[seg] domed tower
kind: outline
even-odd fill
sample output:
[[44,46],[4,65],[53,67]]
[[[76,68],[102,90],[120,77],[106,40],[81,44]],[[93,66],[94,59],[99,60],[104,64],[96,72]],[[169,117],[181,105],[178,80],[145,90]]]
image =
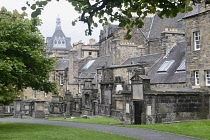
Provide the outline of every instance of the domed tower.
[[56,22],[56,26],[55,31],[52,37],[47,37],[46,40],[47,45],[46,52],[46,56],[49,57],[50,57],[67,58],[68,56],[68,51],[72,48],[71,43],[71,39],[70,37],[66,37],[62,30],[61,25],[61,19],[58,17],[57,16]]

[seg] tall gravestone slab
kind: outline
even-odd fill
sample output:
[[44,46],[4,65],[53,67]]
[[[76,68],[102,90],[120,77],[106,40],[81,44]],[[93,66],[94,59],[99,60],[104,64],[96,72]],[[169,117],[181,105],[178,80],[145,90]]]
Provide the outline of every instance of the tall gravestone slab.
[[34,111],[32,115],[33,118],[45,118],[44,105],[45,101],[35,101],[34,108],[35,106]]
[[18,98],[14,99],[14,116],[12,117],[17,118],[22,118],[22,100]]
[[70,92],[65,94],[66,108],[65,116],[67,117],[71,117],[71,105],[73,101],[73,99]]
[[4,117],[4,113],[3,106],[0,106],[0,118],[3,118]]

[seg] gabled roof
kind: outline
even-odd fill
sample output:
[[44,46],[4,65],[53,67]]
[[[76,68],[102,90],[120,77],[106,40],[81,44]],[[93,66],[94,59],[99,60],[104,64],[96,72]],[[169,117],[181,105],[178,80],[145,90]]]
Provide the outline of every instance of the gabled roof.
[[69,64],[69,60],[67,59],[59,59],[57,62],[56,67],[55,65],[55,70],[58,71],[63,71],[67,68]]
[[[186,73],[184,70],[180,71],[177,71],[177,70],[185,59],[185,52],[186,42],[184,41],[178,41],[164,57],[160,60],[152,67],[148,73],[148,77],[149,76],[151,80],[151,84],[166,83],[164,84],[171,83],[181,83],[186,82]],[[166,71],[159,71],[159,70],[167,61],[169,62],[173,62],[168,68],[166,65],[167,69]]]

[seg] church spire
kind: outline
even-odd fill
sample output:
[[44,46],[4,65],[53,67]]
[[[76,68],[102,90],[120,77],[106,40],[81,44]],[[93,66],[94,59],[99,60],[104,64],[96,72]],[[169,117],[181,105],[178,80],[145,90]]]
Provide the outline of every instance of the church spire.
[[60,30],[61,28],[61,21],[59,17],[59,15],[56,20],[56,30]]

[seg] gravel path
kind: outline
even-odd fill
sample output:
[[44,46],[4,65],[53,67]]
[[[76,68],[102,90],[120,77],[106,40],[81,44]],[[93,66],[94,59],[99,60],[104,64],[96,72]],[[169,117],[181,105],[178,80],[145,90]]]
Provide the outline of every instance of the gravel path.
[[43,124],[61,126],[70,127],[81,128],[86,129],[99,131],[116,134],[124,136],[132,137],[144,140],[202,140],[200,139],[178,135],[167,133],[150,130],[145,129],[141,128],[136,128],[124,127],[107,125],[93,124],[84,123],[61,121],[48,120],[32,119],[26,119],[8,118],[0,118],[0,121],[9,122],[19,122],[30,123]]

